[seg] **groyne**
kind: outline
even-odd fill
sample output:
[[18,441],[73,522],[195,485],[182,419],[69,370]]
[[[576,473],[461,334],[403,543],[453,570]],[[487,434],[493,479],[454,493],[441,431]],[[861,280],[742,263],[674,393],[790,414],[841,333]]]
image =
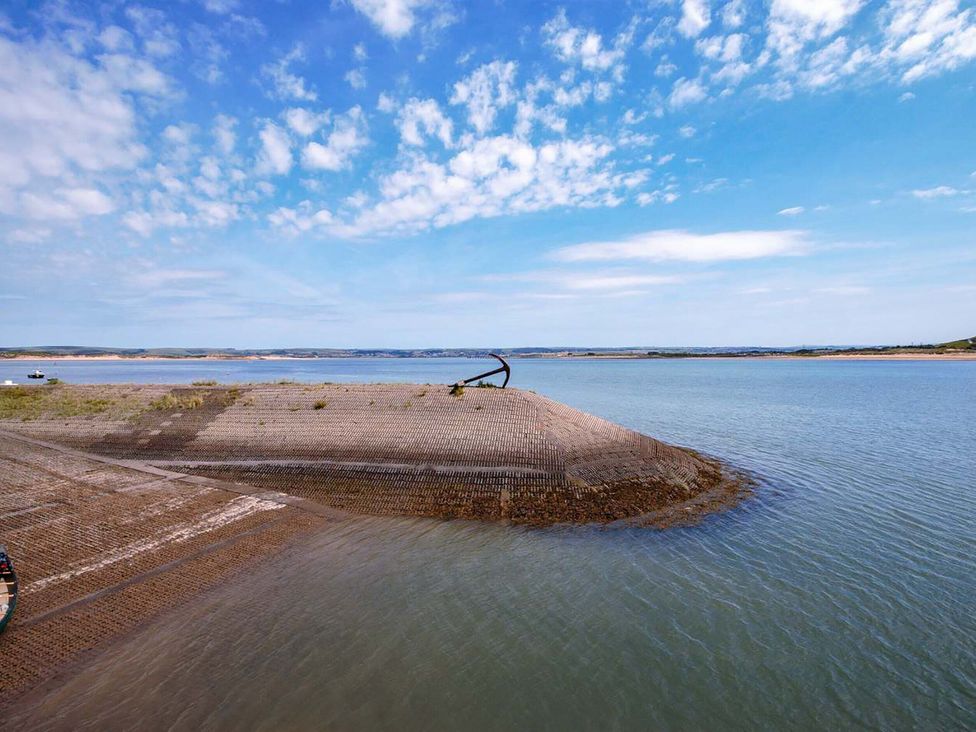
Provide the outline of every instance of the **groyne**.
[[0,537],[16,564],[22,587],[16,615],[0,639],[0,709],[26,689],[37,688],[164,611],[172,611],[256,558],[261,559],[327,521],[353,519],[357,513],[503,521],[531,525],[625,522],[667,526],[734,503],[744,493],[740,480],[717,462],[523,390],[470,388],[454,395],[444,386],[274,384],[233,386],[41,386],[0,388]]

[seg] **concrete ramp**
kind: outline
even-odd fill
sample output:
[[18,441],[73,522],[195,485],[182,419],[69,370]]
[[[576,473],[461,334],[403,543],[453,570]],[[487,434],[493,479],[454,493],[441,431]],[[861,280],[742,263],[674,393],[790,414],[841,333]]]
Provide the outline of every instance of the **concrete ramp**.
[[[334,508],[361,513],[501,520],[532,524],[607,522],[674,513],[675,509],[692,512],[738,493],[738,481],[716,462],[532,393],[514,389],[468,388],[455,396],[441,385],[335,385],[273,384],[230,387],[106,386],[39,387],[51,403],[44,408],[36,404],[29,418],[0,420],[1,428],[113,458],[135,460],[176,472],[205,476],[285,493]],[[109,404],[84,415],[58,416],[57,395],[76,404]]]

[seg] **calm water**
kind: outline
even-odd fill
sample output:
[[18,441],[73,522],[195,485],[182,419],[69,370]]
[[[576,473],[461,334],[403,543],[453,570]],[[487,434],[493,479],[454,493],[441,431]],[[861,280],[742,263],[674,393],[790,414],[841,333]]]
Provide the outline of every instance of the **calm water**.
[[[976,362],[675,361],[605,362],[515,361],[513,382],[659,437],[706,451],[759,474],[763,484],[755,500],[693,528],[673,530],[523,529],[463,522],[362,518],[331,526],[252,578],[211,593],[181,618],[160,621],[100,659],[17,720],[25,728],[146,729],[697,729],[960,729],[976,727],[976,397]],[[326,360],[310,362],[41,363],[41,368],[70,382],[315,380],[449,382],[477,372],[484,362],[469,360]],[[20,379],[35,363],[0,363],[0,378]]]

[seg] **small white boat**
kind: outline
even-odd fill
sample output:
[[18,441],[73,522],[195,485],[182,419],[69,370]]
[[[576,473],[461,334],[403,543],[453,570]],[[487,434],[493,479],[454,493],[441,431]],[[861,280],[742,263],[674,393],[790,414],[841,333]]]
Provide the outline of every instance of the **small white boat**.
[[39,370],[35,369],[32,373],[28,374],[28,378],[37,379],[41,379],[45,378],[44,373]]

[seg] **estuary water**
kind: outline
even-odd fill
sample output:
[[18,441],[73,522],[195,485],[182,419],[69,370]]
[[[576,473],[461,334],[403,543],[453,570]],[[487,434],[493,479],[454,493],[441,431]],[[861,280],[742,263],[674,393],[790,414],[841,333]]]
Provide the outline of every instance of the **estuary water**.
[[[16,714],[22,729],[499,730],[972,729],[976,717],[976,362],[764,360],[595,361],[513,360],[513,383],[668,441],[693,447],[752,472],[761,481],[755,498],[696,526],[671,530],[578,528],[526,529],[466,522],[364,517],[337,523],[207,596],[177,617],[165,617],[102,655],[56,690]],[[315,381],[405,381],[448,383],[491,367],[481,360],[324,359],[311,361],[213,362],[0,362],[0,381],[39,368],[68,382]]]

